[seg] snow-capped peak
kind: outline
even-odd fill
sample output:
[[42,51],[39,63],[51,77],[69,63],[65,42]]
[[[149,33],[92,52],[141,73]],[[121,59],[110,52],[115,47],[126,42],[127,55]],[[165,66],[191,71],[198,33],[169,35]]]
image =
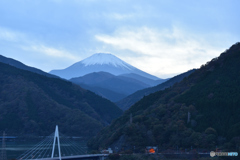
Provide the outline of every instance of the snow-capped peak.
[[117,57],[111,54],[105,53],[98,53],[96,54],[95,54],[81,61],[85,66],[88,66],[98,64],[102,65],[104,64],[113,65],[117,67],[122,67],[127,68],[129,69],[133,67],[127,63],[123,61]]
[[158,78],[140,70],[111,54],[101,53],[97,53],[79,62],[77,62],[70,66],[64,69],[60,70],[53,70],[49,73],[54,74],[66,79],[70,79],[74,77],[78,77],[83,76],[90,73],[97,72],[106,72],[110,73],[114,75],[119,75],[133,73],[150,79],[157,80]]

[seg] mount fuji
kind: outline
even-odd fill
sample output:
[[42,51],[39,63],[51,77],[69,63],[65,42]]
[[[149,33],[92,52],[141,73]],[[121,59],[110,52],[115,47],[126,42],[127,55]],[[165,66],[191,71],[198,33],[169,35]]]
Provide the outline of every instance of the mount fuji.
[[124,74],[126,75],[129,74],[135,74],[153,80],[162,80],[157,77],[149,74],[136,68],[120,59],[117,57],[111,54],[101,53],[97,53],[87,58],[68,67],[64,69],[58,70],[53,70],[48,73],[50,73],[66,79],[69,79],[86,75],[87,74],[95,72],[107,72],[116,76]]
[[76,63],[65,69],[59,70],[54,70],[50,71],[50,73],[66,79],[80,86],[85,89],[89,90],[113,102],[118,101],[135,92],[142,89],[150,87],[155,86],[167,80],[165,79],[161,79],[138,69],[115,56],[111,54],[101,53],[97,53],[81,61]]

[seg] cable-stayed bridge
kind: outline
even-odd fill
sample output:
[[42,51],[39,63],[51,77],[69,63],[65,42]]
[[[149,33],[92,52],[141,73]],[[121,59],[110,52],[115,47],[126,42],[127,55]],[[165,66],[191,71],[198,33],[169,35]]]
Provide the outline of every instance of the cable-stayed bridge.
[[87,154],[87,148],[82,146],[69,138],[69,137],[65,136],[58,131],[58,126],[56,126],[55,132],[48,136],[43,140],[36,145],[31,149],[27,151],[21,155],[16,159],[21,160],[27,160],[31,159],[40,160],[40,159],[45,160],[82,160],[86,159],[90,160],[91,159],[96,159],[103,160],[109,155],[107,154]]

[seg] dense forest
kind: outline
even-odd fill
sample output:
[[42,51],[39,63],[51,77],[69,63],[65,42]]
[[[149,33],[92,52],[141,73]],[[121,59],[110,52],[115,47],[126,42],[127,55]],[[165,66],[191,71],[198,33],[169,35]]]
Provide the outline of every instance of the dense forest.
[[0,131],[4,130],[12,135],[44,135],[46,136],[54,131],[55,125],[59,125],[60,132],[72,136],[83,136],[87,137],[95,135],[101,128],[109,124],[114,119],[120,116],[122,112],[117,106],[108,100],[104,99],[97,95],[89,91],[85,90],[74,84],[68,81],[63,80],[59,78],[52,78],[16,68],[12,66],[2,63],[0,63]]
[[158,146],[160,150],[175,149],[183,150],[189,148],[212,150],[220,149],[223,150],[239,150],[240,142],[240,75],[240,43],[236,43],[218,57],[203,65],[193,73],[171,87],[144,97],[136,103],[119,118],[113,121],[111,125],[105,128],[94,138],[90,140],[88,144],[91,148],[96,149],[108,147],[117,148],[119,151],[124,150],[139,152],[144,152],[145,146]]

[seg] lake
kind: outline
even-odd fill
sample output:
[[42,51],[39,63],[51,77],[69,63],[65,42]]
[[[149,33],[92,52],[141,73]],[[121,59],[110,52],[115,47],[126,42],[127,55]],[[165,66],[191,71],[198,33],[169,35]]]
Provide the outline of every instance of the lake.
[[[28,139],[24,139],[15,138],[17,139],[6,140],[5,142],[6,146],[5,150],[7,155],[7,159],[15,159],[17,158],[24,153],[34,148],[35,147],[36,149],[31,151],[33,156],[33,154],[39,157],[50,157],[52,152],[53,144],[53,140],[46,141],[46,143],[45,144],[44,138]],[[67,138],[61,139],[60,137],[61,155],[63,156],[76,155],[83,154],[87,153],[87,148],[86,143],[83,139],[79,138]],[[56,142],[54,156],[58,156],[58,151],[57,140]],[[0,155],[1,157],[2,149],[2,138],[0,141]],[[38,147],[36,147],[37,144]]]

